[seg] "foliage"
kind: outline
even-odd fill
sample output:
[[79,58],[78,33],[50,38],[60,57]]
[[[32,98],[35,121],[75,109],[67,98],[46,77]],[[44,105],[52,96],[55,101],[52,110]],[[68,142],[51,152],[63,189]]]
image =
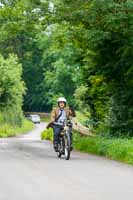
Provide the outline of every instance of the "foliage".
[[[43,2],[39,1],[35,1],[27,0],[29,1],[21,0],[9,1],[2,1],[3,5],[0,9],[0,53],[6,57],[11,53],[16,54],[19,60],[23,67],[23,80],[25,81],[27,89],[27,96],[25,96],[25,101],[24,108],[29,109],[34,106],[34,109],[37,105],[39,107],[38,110],[40,109],[39,104],[39,96],[40,90],[39,85],[42,79],[43,70],[40,64],[41,59],[40,56],[41,53],[38,46],[36,44],[36,35],[45,29],[45,25],[47,21],[47,16],[49,4],[47,1]],[[43,16],[45,12],[45,17]]]
[[0,138],[10,137],[15,136],[19,134],[26,133],[31,130],[33,129],[33,125],[30,121],[24,120],[23,120],[21,128],[20,126],[15,126],[5,123],[0,126]]
[[45,123],[50,121],[50,117],[41,117],[41,122],[45,122]]
[[98,155],[105,156],[111,159],[120,161],[133,165],[133,140],[131,139],[117,139],[111,138],[113,139],[109,139],[102,137],[82,137],[78,134],[74,134],[74,145],[75,149],[88,153],[96,154]]
[[0,80],[0,107],[10,106],[14,104],[22,104],[22,95],[24,92],[24,83],[21,79],[22,72],[22,68],[20,64],[19,65],[17,59],[14,55],[10,55],[8,59],[4,59],[1,55],[0,58],[0,75],[1,73]]
[[49,97],[49,102],[51,105],[54,101],[56,104],[57,100],[57,96],[65,96],[67,98],[68,102],[72,102],[74,101],[73,96],[74,90],[75,92],[76,85],[73,79],[74,72],[73,71],[72,67],[66,65],[63,61],[64,60],[60,60],[56,62],[54,66],[55,69],[52,71],[47,71],[45,74],[45,80],[44,80],[48,90],[47,94]]
[[81,111],[83,112],[77,111],[76,112],[76,120],[85,126],[87,126],[88,118],[90,118],[90,114],[89,113],[84,111],[85,112]]
[[1,55],[0,58],[0,116],[1,114],[0,124],[7,123],[9,123],[15,125],[21,125],[23,119],[22,110],[21,110],[23,99],[23,95],[25,90],[24,83],[21,79],[22,72],[22,68],[20,64],[18,64],[18,60],[17,60],[16,56],[12,55],[8,55],[10,56],[6,59],[4,59]]
[[45,130],[41,133],[41,139],[43,140],[46,139],[44,140],[49,140],[53,141],[53,130],[54,129],[50,128]]
[[[24,98],[24,102],[23,109],[27,111],[50,111],[58,96],[65,96],[68,100],[69,104],[73,104],[78,109],[87,114],[88,119],[85,123],[89,126],[93,126],[93,131],[101,135],[107,134],[118,137],[133,136],[133,83],[132,79],[133,75],[133,60],[132,56],[133,46],[133,39],[132,35],[133,25],[133,5],[132,0],[104,0],[100,1],[92,0],[76,0],[53,0],[49,1],[15,0],[2,0],[0,10],[0,53],[2,56],[0,58],[0,89],[0,104],[1,120],[9,120],[13,123],[21,123],[23,117],[21,108],[23,99],[24,89],[24,85],[21,79],[21,74],[27,88]],[[8,111],[10,117],[7,117],[5,113],[5,107]],[[13,117],[13,111],[17,117]]]
[[[77,86],[76,78],[78,76],[73,76],[73,74],[77,74],[77,66],[74,61],[75,57],[74,54],[77,54],[76,48],[74,51],[72,45],[69,41],[64,47],[63,43],[68,41],[68,34],[67,27],[61,26],[58,24],[53,24],[53,19],[52,4],[48,1],[31,1],[19,0],[13,1],[3,1],[3,5],[0,10],[0,50],[1,54],[7,57],[9,53],[17,54],[19,60],[23,67],[23,79],[25,82],[27,88],[26,93],[24,100],[24,104],[23,109],[29,111],[50,111],[52,106],[55,95],[59,96],[60,95],[67,96],[70,103],[74,103],[74,99],[73,97],[74,91]],[[52,84],[56,82],[56,85]]]
[[133,111],[132,107],[133,101],[133,84],[132,80],[133,72],[133,68],[132,64],[133,60],[132,56],[133,46],[133,39],[132,35],[133,25],[133,4],[131,0],[116,1],[112,0],[107,1],[105,0],[101,1],[91,0],[89,2],[86,0],[84,2],[80,0],[76,1],[61,0],[55,1],[57,21],[62,21],[62,25],[66,23],[70,30],[73,43],[76,48],[80,49],[81,54],[79,58],[81,65],[81,71],[83,83],[80,89],[81,93],[84,85],[86,89],[86,93],[80,96],[80,101],[83,101],[88,107],[91,113],[91,117],[94,122],[94,127],[97,132],[102,123],[109,127],[110,134],[116,136],[133,136]]
[[[119,139],[100,137],[81,136],[79,133],[75,132],[73,134],[73,145],[75,150],[79,150],[83,152],[95,154],[102,156],[105,156],[111,159],[116,160],[127,163],[133,165],[133,139]],[[44,130],[41,135],[42,140],[53,140],[53,131],[50,127],[50,129]]]
[[80,74],[78,62],[75,59],[77,58],[78,52],[73,46],[70,41],[64,44],[63,43],[62,41],[67,41],[68,34],[67,33],[67,28],[66,26],[64,31],[61,29],[65,27],[55,24],[51,28],[49,33],[47,29],[43,35],[38,35],[38,44],[43,52],[42,63],[44,67],[44,77],[43,81],[41,85],[42,91],[42,95],[46,106],[51,108],[56,102],[57,98],[60,96],[65,96],[70,104],[74,104],[75,103],[74,94],[75,90],[78,86],[80,82]]

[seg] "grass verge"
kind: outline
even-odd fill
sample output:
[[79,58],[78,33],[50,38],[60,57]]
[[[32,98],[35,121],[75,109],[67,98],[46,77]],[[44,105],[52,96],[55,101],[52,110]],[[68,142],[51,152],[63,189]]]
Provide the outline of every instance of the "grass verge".
[[2,138],[11,137],[16,135],[25,133],[33,129],[34,126],[33,123],[25,119],[23,122],[22,127],[14,126],[12,126],[8,124],[4,124],[0,126],[0,138]]
[[112,138],[113,139],[109,139],[101,137],[85,137],[81,136],[78,134],[74,134],[74,148],[83,152],[90,153],[102,156],[104,156],[113,160],[121,161],[122,162],[133,165],[133,139],[119,139],[121,138],[116,139]]
[[49,116],[45,117],[41,117],[41,122],[49,122],[50,120],[50,116],[48,117]]
[[[80,134],[75,132],[73,135],[73,143],[74,149],[78,150],[82,152],[89,153],[97,155],[104,156],[113,160],[115,160],[123,162],[128,164],[133,165],[133,139],[110,139],[105,138],[101,137],[94,137],[84,136],[80,136]],[[49,140],[53,140],[53,131],[51,128],[42,132],[41,137],[43,139]]]

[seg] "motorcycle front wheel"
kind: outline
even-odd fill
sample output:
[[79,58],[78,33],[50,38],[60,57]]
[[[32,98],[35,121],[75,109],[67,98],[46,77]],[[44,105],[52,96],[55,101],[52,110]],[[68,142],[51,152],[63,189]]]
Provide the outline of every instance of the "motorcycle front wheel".
[[71,143],[70,136],[69,132],[67,132],[64,137],[65,143],[65,148],[64,146],[65,154],[65,159],[68,160],[70,159],[71,149]]

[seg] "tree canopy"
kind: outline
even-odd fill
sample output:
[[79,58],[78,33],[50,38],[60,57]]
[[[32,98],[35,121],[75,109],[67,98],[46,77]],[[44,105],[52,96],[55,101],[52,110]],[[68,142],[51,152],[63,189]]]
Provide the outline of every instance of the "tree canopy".
[[[14,54],[18,57],[18,61],[21,65],[23,69],[22,78],[25,83],[26,88],[26,93],[24,97],[24,102],[23,109],[27,111],[50,111],[58,96],[65,96],[68,100],[69,104],[73,104],[78,109],[89,113],[88,125],[92,122],[94,130],[99,134],[104,132],[114,136],[121,136],[133,135],[133,67],[133,59],[132,55],[133,49],[133,4],[132,0],[104,0],[100,1],[94,0],[76,0],[53,0],[49,1],[23,0],[4,0],[1,1],[0,16],[0,47],[1,59],[12,59],[8,54]],[[4,88],[1,86],[0,95]],[[3,103],[7,104],[6,99]],[[3,105],[2,99],[0,104]],[[24,92],[20,90],[21,94]],[[15,66],[13,70],[16,70]],[[4,98],[0,96],[0,99]]]

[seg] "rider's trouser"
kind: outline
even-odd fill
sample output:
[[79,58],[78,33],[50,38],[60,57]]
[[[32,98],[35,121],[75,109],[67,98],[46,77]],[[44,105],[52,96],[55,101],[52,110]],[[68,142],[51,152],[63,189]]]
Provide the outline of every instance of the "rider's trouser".
[[59,143],[60,133],[62,131],[62,127],[57,125],[55,125],[53,126],[54,134],[54,138],[53,143],[55,144]]
[[[53,143],[55,144],[59,143],[60,136],[60,132],[64,129],[60,126],[56,125],[53,126],[54,134],[54,139]],[[72,129],[70,126],[70,133],[71,145],[72,143]]]

